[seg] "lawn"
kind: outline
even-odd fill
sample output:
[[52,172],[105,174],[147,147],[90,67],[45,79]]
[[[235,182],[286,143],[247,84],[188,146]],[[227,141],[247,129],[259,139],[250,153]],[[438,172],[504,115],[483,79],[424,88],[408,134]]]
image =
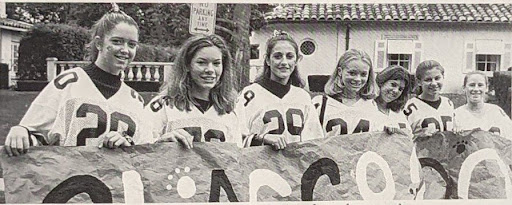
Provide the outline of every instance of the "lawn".
[[0,145],[4,145],[5,138],[9,131],[10,127],[18,124],[28,108],[39,92],[19,92],[7,90],[0,90],[0,116],[2,116],[0,119]]

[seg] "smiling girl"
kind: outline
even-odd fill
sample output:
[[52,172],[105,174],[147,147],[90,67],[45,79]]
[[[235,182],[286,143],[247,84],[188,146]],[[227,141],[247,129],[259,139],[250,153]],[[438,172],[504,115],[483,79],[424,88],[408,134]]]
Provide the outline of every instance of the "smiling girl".
[[231,56],[224,40],[218,35],[196,35],[191,37],[181,46],[167,83],[162,86],[160,94],[149,103],[146,108],[154,126],[154,132],[159,137],[158,141],[179,141],[187,148],[193,148],[193,142],[224,142],[235,143],[240,146],[242,141],[237,122],[237,118],[233,111],[236,95],[232,82],[233,72]]
[[461,131],[479,129],[491,132],[495,134],[512,140],[512,121],[504,111],[498,106],[493,104],[485,103],[486,94],[488,91],[488,79],[485,73],[475,71],[467,74],[464,79],[463,89],[466,95],[467,103],[455,110],[455,125],[457,131]]
[[406,104],[403,113],[405,114],[413,132],[414,138],[430,136],[436,132],[449,131],[453,131],[453,126],[454,106],[450,99],[447,98],[440,95],[444,79],[444,68],[436,61],[430,59],[419,64],[416,70],[417,88],[417,92],[418,96],[409,100]]
[[32,103],[19,125],[12,127],[6,139],[5,145],[8,155],[18,155],[26,152],[28,147],[35,145],[52,145],[71,146],[98,145],[112,148],[149,142],[151,135],[145,120],[143,108],[144,102],[140,95],[120,80],[120,73],[125,70],[135,57],[139,34],[138,27],[135,21],[123,12],[115,5],[113,10],[106,14],[92,26],[92,40],[90,44],[90,57],[93,63],[82,68],[78,67],[64,71],[48,84]]
[[410,134],[411,130],[409,126],[406,118],[402,111],[409,97],[410,81],[409,72],[404,68],[397,65],[393,65],[381,71],[376,78],[377,85],[379,86],[379,96],[374,100],[377,104],[379,111],[385,115],[384,121],[387,133],[397,133]]
[[319,118],[326,136],[336,136],[357,133],[375,131],[382,131],[383,127],[378,126],[376,115],[379,112],[375,103],[372,99],[376,97],[376,86],[373,68],[369,55],[363,51],[352,49],[345,52],[340,58],[335,70],[329,79],[325,86],[325,94],[314,97],[313,101],[319,113]]
[[284,149],[288,143],[308,140],[323,137],[320,125],[314,107],[311,102],[311,98],[308,92],[303,89],[304,83],[299,74],[297,64],[301,58],[296,41],[287,33],[279,31],[275,31],[273,36],[267,41],[267,45],[263,71],[262,75],[257,78],[255,83],[244,88],[237,100],[236,112],[240,119],[241,123],[241,129],[244,136],[244,146],[256,146],[264,144],[273,146],[277,149]]

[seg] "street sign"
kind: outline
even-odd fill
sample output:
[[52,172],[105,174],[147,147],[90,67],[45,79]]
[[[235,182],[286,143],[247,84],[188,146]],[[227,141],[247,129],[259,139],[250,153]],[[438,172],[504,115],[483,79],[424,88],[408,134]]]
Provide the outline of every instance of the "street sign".
[[216,15],[217,5],[214,3],[195,3],[191,4],[191,8],[189,28],[189,33],[194,34],[200,34],[200,33],[208,35],[214,34],[216,21]]

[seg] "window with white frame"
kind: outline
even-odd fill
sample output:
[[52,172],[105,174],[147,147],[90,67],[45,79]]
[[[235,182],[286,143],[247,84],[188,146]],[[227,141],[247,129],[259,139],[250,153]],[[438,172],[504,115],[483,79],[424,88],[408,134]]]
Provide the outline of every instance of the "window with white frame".
[[494,71],[501,71],[505,70],[512,65],[511,60],[511,50],[512,44],[503,41],[499,39],[479,39],[475,40],[465,42],[464,52],[465,52],[463,64],[463,73],[467,73],[473,71],[482,71],[486,72],[488,76],[492,76]]
[[387,67],[393,65],[399,65],[407,69],[413,73],[415,72],[415,67],[420,63],[422,50],[422,45],[420,41],[412,39],[390,39],[386,40],[377,40],[375,49],[374,62],[375,71],[378,72]]
[[476,69],[479,71],[496,71],[500,70],[500,61],[501,55],[491,55],[481,54],[477,54],[476,57]]
[[399,65],[405,68],[406,69],[410,70],[411,58],[412,54],[388,54],[388,66],[395,65]]

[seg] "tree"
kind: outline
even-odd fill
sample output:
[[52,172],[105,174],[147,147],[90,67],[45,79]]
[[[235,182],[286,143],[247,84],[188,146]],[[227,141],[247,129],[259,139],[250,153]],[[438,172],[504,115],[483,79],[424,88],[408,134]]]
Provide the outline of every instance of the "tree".
[[[139,42],[164,47],[169,47],[173,50],[182,44],[187,38],[191,36],[188,32],[190,9],[190,4],[176,3],[122,3],[118,5],[123,11],[134,18],[140,26]],[[240,86],[247,85],[249,67],[250,49],[249,41],[250,31],[258,29],[265,25],[264,13],[271,11],[276,6],[269,4],[217,4],[217,20],[215,33],[223,37],[228,43],[231,49],[231,53],[235,59],[235,64],[240,72],[235,76],[242,80],[236,83]],[[7,13],[10,18],[32,23],[60,23],[89,28],[103,15],[111,9],[110,3],[7,3]]]
[[[177,3],[121,3],[119,5],[121,9],[136,20],[139,24],[141,32],[141,42],[148,43],[174,45],[180,45],[185,39],[189,37],[188,29],[190,10],[189,4]],[[39,23],[63,23],[88,28],[105,13],[111,9],[111,4],[107,3],[7,3],[7,13],[10,18],[34,24]],[[275,6],[267,4],[249,4],[251,8],[249,28],[251,30],[258,29],[265,24],[264,13],[269,11]],[[218,25],[229,30],[220,31],[223,34],[235,28],[233,23],[221,20],[232,20],[235,5],[241,4],[218,4],[217,18],[219,19]]]
[[6,3],[6,12],[9,17],[13,19],[23,21],[29,23],[38,23],[42,22],[47,23],[62,23],[61,15],[59,15],[64,9],[63,4],[39,3]]
[[249,59],[250,61],[250,42],[249,38],[250,34],[250,30],[249,27],[251,7],[247,4],[239,4],[235,6],[234,14],[234,18],[236,27],[235,31],[236,35],[235,44],[235,68],[238,69],[237,75],[234,76],[239,80],[237,86],[238,88],[242,88],[248,85],[249,74],[250,66]]

